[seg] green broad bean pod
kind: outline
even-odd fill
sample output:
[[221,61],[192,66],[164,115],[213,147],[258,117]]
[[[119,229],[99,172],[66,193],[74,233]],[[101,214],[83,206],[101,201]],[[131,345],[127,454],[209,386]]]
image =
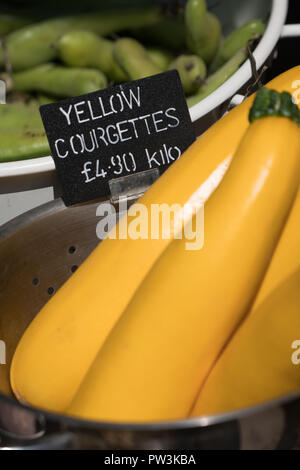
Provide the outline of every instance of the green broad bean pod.
[[166,71],[168,68],[171,62],[172,62],[173,56],[168,50],[159,48],[152,47],[148,47],[147,50],[149,55],[152,60],[162,71]]
[[205,63],[199,56],[193,55],[181,55],[170,64],[169,70],[176,69],[179,73],[182,84],[184,91],[187,95],[194,93],[203,85],[206,74],[207,69]]
[[67,65],[73,67],[79,67],[96,68],[100,70],[111,80],[119,83],[127,80],[127,77],[115,61],[113,54],[114,42],[107,39],[101,38],[94,33],[86,31],[70,31],[61,37],[57,45],[59,58]]
[[40,115],[39,110],[37,105],[32,103],[28,105],[21,103],[15,103],[6,105],[0,106],[0,162],[7,162],[48,155],[50,155],[50,150]]
[[0,147],[0,163],[35,158],[50,155],[50,150],[47,139],[44,132],[36,129],[28,129],[25,134],[18,131],[12,132],[1,132]]
[[35,102],[30,102],[29,104],[25,104],[20,102],[10,104],[0,105],[0,133],[2,136],[2,132],[11,131],[17,131],[19,128],[22,129],[28,125],[32,127],[37,128],[43,129],[43,126],[39,111],[38,104]]
[[216,72],[213,75],[209,76],[204,85],[200,88],[198,93],[186,99],[189,107],[193,106],[208,96],[214,91],[218,88],[234,74],[238,69],[242,63],[246,60],[247,56],[247,52],[245,48],[239,51],[225,64]]
[[236,53],[242,48],[246,46],[248,42],[258,37],[262,36],[265,30],[265,25],[260,19],[256,19],[248,22],[241,27],[236,30],[232,33],[226,38],[224,40],[215,59],[211,65],[210,72],[215,72],[219,68],[225,63]]
[[129,78],[131,80],[136,80],[161,73],[162,71],[152,60],[149,54],[142,44],[135,40],[130,38],[122,38],[117,40],[114,47],[114,58],[123,71]]
[[[57,54],[56,46],[59,39],[63,34],[71,30],[86,30],[103,36],[120,30],[129,29],[134,27],[151,25],[157,23],[161,18],[160,8],[153,8],[148,8],[117,10],[105,10],[99,13],[95,13],[72,16],[44,21],[33,25],[27,26],[8,35],[6,41],[7,55],[14,71],[27,69],[55,59]],[[5,66],[5,52],[0,48],[0,68]]]
[[187,32],[187,45],[190,51],[200,56],[208,64],[212,62],[218,51],[221,39],[221,26],[220,22],[216,16],[207,11],[205,0],[188,0],[185,11],[185,15]]
[[18,91],[38,91],[55,96],[67,97],[71,97],[93,92],[107,87],[107,80],[103,73],[99,70],[80,68],[69,68],[49,63],[24,71],[13,74],[13,90]]

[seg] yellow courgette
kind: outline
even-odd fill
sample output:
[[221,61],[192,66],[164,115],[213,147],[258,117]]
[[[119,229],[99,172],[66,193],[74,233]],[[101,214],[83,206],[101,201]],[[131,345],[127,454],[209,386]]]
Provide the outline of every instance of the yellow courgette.
[[297,271],[269,295],[245,321],[233,337],[211,372],[200,393],[191,414],[193,417],[236,410],[279,398],[285,395],[300,391],[300,288],[300,271]]
[[151,270],[106,341],[80,387],[68,411],[71,415],[100,420],[146,422],[183,418],[188,415],[199,390],[218,355],[247,312],[257,292],[277,243],[296,194],[300,177],[300,144],[299,111],[292,101],[291,95],[262,89],[258,94],[250,115],[253,122],[248,129],[222,182],[205,206],[205,244],[201,251],[185,251],[186,240],[174,240]]
[[269,267],[254,303],[251,311],[256,310],[270,294],[274,290],[291,275],[300,269],[300,238],[299,234],[300,224],[300,190],[299,188],[294,204],[275,252],[273,256]]
[[[148,272],[159,257],[169,245],[173,238],[172,232],[170,239],[149,240],[105,240],[40,312],[25,333],[15,352],[11,373],[11,384],[16,395],[22,400],[37,406],[58,411],[64,410],[70,403],[88,369],[106,338]],[[218,185],[227,169],[234,153],[248,125],[247,116],[254,98],[249,98],[213,126],[189,148],[187,152],[154,184],[140,201],[148,210],[152,204],[179,204],[184,207],[194,195],[199,202],[205,202]],[[292,90],[292,84],[300,74],[299,66],[274,79],[269,85],[281,91],[285,89]],[[124,230],[122,220],[119,229]]]

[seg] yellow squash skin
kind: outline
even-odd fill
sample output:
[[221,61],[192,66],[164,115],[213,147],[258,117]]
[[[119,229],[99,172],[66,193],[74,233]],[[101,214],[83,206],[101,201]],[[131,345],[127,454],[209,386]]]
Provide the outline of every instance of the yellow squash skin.
[[205,205],[205,241],[203,249],[198,251],[185,251],[186,240],[175,240],[163,254],[149,273],[108,338],[82,383],[67,413],[73,415],[91,419],[116,421],[147,422],[181,419],[187,416],[203,382],[221,350],[244,317],[259,287],[295,197],[300,178],[300,128],[287,118],[269,117],[255,122],[249,127],[221,184]]
[[300,268],[300,238],[299,234],[300,228],[300,189],[299,189],[292,209],[274,254],[267,272],[251,310],[251,313],[258,308],[271,293],[275,289],[290,276]]
[[293,363],[292,356],[296,351],[292,347],[295,340],[299,340],[300,324],[300,271],[297,271],[276,289],[259,306],[244,322],[235,334],[215,365],[200,393],[191,414],[192,417],[231,411],[259,404],[300,390],[300,377],[299,364]]
[[[250,312],[242,326],[237,331],[220,357],[206,381],[192,412],[192,416],[223,412],[262,402],[296,390],[300,388],[299,369],[287,362],[286,353],[290,353],[290,345],[292,341],[285,338],[295,338],[296,332],[300,330],[299,320],[300,302],[300,239],[299,235],[300,221],[300,191],[299,189],[296,198],[266,274]],[[299,294],[293,291],[294,287],[298,289]]]
[[[105,239],[72,277],[45,306],[28,328],[20,342],[14,356],[11,371],[11,384],[16,396],[22,400],[37,406],[55,411],[63,411],[71,402],[82,380],[106,338],[148,272],[159,257],[172,241],[172,236],[170,240],[117,240]],[[139,202],[144,204],[149,208],[151,204],[186,204],[196,192],[199,202],[204,202],[219,184],[244,133],[248,126],[248,113],[254,98],[250,98],[218,122],[190,147],[186,153],[151,187]],[[300,66],[276,78],[268,86],[279,91],[288,90],[292,91],[292,83],[300,74]],[[209,177],[209,184],[204,184]]]

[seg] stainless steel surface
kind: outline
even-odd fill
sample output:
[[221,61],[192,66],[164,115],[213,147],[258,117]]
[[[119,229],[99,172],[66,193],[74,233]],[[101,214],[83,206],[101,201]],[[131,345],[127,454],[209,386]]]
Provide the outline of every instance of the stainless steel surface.
[[[7,348],[7,364],[0,367],[0,447],[53,448],[64,446],[81,449],[245,449],[290,448],[295,446],[297,439],[297,428],[300,432],[300,393],[253,408],[226,414],[176,422],[142,425],[90,422],[53,414],[20,405],[12,395],[9,383],[9,368],[12,355],[19,340],[26,327],[53,293],[69,278],[76,267],[80,265],[99,242],[96,236],[96,226],[100,219],[95,214],[100,201],[66,208],[62,201],[58,199],[17,218],[0,229],[0,339],[5,341]],[[23,423],[22,429],[15,425],[19,418]]]

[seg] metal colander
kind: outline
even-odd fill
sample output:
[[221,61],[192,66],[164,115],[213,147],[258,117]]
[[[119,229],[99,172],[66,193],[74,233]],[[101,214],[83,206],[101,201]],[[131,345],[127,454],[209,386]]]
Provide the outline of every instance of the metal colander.
[[276,449],[295,448],[300,430],[300,394],[284,397],[280,400],[242,411],[197,419],[174,422],[142,425],[90,422],[53,414],[20,405],[12,395],[9,383],[9,369],[12,356],[18,342],[26,327],[50,297],[72,274],[99,242],[96,235],[96,226],[100,219],[95,213],[100,201],[66,208],[62,201],[58,199],[18,217],[0,229],[0,339],[6,343],[6,365],[0,365],[0,448],[28,448],[36,449],[65,448],[88,449]]

